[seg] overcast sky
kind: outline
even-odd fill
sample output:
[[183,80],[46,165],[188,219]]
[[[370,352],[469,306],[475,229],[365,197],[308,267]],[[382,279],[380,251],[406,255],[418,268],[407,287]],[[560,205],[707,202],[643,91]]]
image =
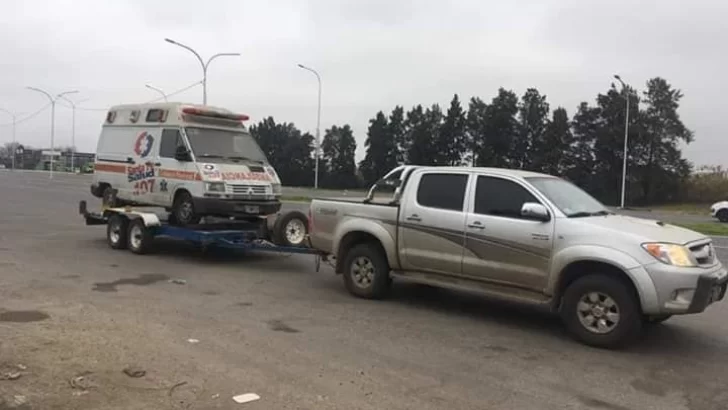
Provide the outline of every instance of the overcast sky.
[[[166,36],[195,48],[205,58],[217,52],[240,52],[243,56],[219,58],[212,63],[208,75],[208,103],[249,114],[254,123],[266,116],[293,123],[303,130],[314,132],[316,115],[316,77],[296,67],[299,62],[319,70],[323,80],[322,128],[348,123],[354,128],[361,159],[368,120],[379,110],[390,111],[394,106],[439,103],[445,108],[455,92],[466,102],[473,95],[490,101],[501,85],[521,95],[527,87],[536,87],[547,96],[552,107],[565,106],[571,116],[580,100],[592,103],[597,93],[607,90],[616,72],[634,87],[642,88],[648,78],[661,75],[685,94],[680,112],[686,125],[695,132],[696,140],[685,152],[694,163],[728,165],[728,141],[724,133],[724,106],[720,93],[728,89],[728,76],[724,75],[728,37],[728,1],[553,0],[473,1],[341,0],[153,0],[4,0],[0,21],[0,108],[30,115],[48,103],[46,97],[24,88],[33,85],[55,94],[69,90],[80,91],[71,98],[83,101],[77,111],[76,142],[79,150],[93,152],[106,106],[122,103],[146,102],[159,96],[143,85],[148,82],[170,93],[201,80],[201,68],[192,53],[163,41]],[[50,109],[17,125],[18,142],[39,147],[50,146]],[[69,145],[71,140],[71,109],[59,105],[56,117],[56,145]],[[197,86],[170,99],[176,101],[201,103],[202,89]],[[0,141],[11,141],[10,117],[0,117]]]

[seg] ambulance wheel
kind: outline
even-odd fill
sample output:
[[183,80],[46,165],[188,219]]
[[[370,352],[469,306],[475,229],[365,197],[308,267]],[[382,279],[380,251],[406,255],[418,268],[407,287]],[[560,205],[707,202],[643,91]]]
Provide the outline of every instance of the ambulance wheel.
[[200,216],[195,213],[195,209],[192,197],[187,191],[181,191],[176,195],[172,212],[174,216],[173,220],[175,224],[182,226],[193,225],[198,224],[201,218]]
[[119,202],[116,196],[115,190],[110,186],[106,186],[103,191],[102,196],[102,206],[108,208],[113,208],[119,206]]
[[308,219],[306,215],[299,211],[291,211],[279,216],[276,220],[273,227],[272,238],[274,243],[280,246],[297,247],[305,246],[305,241],[308,234]]

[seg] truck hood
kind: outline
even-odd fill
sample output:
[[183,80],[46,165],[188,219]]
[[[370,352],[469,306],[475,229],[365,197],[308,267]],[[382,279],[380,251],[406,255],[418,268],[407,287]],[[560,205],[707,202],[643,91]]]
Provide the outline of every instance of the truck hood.
[[622,215],[608,215],[598,217],[572,218],[572,220],[577,220],[581,223],[600,228],[605,231],[612,231],[615,236],[624,235],[629,235],[635,237],[644,242],[659,242],[681,244],[685,244],[696,241],[708,239],[706,236],[700,233],[673,225],[667,224],[654,220],[638,218]]
[[277,184],[281,183],[274,169],[269,165],[256,165],[204,163],[202,162],[197,164],[203,181],[214,182],[242,182],[256,184],[268,183]]

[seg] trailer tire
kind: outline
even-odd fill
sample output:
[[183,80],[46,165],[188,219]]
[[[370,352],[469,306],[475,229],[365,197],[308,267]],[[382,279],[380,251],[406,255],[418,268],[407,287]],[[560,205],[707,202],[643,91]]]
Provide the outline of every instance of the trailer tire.
[[305,246],[305,242],[308,234],[308,218],[303,212],[297,211],[291,211],[279,216],[276,220],[273,227],[272,240],[276,245],[290,247],[301,247]]
[[107,242],[112,249],[120,250],[126,248],[128,243],[127,239],[128,231],[128,218],[118,214],[113,214],[108,218],[107,225]]
[[368,299],[380,299],[386,296],[390,288],[391,283],[390,276],[390,268],[386,257],[379,244],[370,242],[356,245],[347,251],[344,261],[344,270],[343,274],[345,285],[348,291],[355,296]]
[[128,237],[128,249],[135,254],[147,254],[151,250],[152,244],[154,238],[150,231],[146,226],[141,218],[137,218],[130,222],[129,225],[127,239]]

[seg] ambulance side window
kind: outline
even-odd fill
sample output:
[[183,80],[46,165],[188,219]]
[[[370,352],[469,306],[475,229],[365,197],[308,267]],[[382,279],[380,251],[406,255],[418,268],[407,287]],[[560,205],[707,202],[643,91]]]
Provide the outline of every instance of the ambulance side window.
[[182,145],[181,135],[179,130],[175,129],[164,129],[162,133],[160,147],[160,151],[159,156],[165,158],[174,158],[176,149],[178,145]]

